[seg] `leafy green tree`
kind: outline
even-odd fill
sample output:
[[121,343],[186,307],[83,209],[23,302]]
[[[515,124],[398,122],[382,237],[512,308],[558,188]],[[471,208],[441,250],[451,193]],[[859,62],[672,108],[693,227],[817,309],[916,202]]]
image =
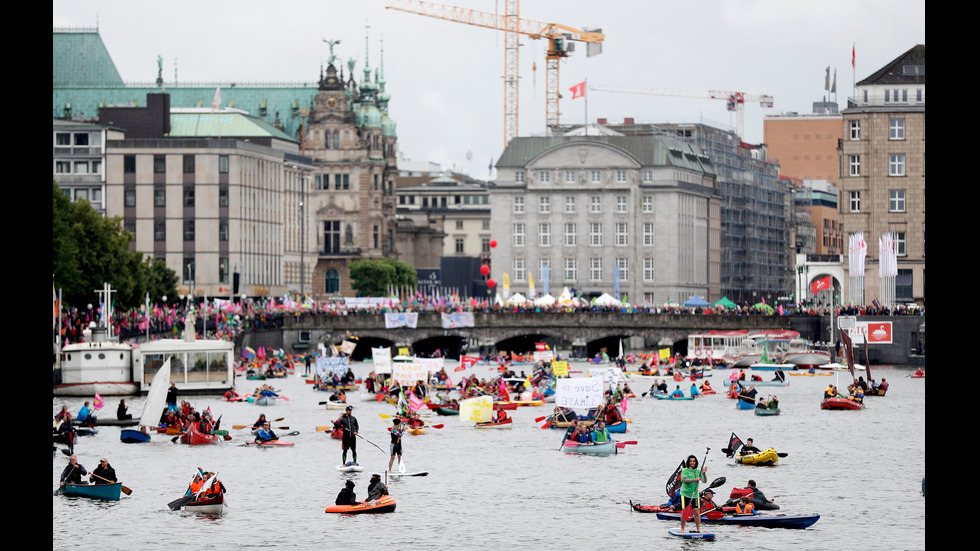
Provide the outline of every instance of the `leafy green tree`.
[[129,249],[133,236],[123,228],[121,217],[108,218],[101,215],[85,200],[72,202],[54,181],[53,188],[52,254],[52,270],[55,288],[62,288],[64,302],[77,306],[95,301],[95,291],[108,282],[118,293],[114,299],[116,308],[127,309],[142,305],[148,290],[152,301],[159,301],[163,294],[176,295],[176,273],[168,269],[162,261],[151,259],[144,260],[141,253]]
[[389,286],[415,287],[417,280],[417,271],[407,263],[388,258],[382,259],[367,259],[356,261],[350,264],[349,271],[352,282],[352,286],[360,296],[387,296]]

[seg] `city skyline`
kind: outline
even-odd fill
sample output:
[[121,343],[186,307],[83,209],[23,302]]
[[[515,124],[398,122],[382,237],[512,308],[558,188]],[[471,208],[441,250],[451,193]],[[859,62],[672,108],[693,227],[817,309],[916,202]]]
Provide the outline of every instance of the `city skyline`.
[[[412,161],[434,162],[484,180],[495,177],[487,168],[503,153],[503,32],[384,9],[394,1],[289,2],[270,12],[268,4],[253,1],[194,3],[177,0],[161,11],[159,5],[100,0],[81,3],[56,0],[52,2],[54,27],[96,27],[125,83],[150,82],[157,78],[159,55],[165,84],[180,83],[315,82],[331,51],[325,40],[341,41],[332,49],[347,74],[347,60],[357,58],[353,77],[362,80],[366,42],[372,79],[382,63],[392,118],[398,124],[399,152]],[[729,90],[774,97],[773,109],[746,102],[744,141],[761,144],[763,116],[789,112],[810,113],[812,102],[836,98],[824,90],[827,67],[837,86],[836,102],[843,108],[855,80],[860,81],[911,47],[925,42],[924,1],[823,2],[820,12],[810,5],[765,1],[749,2],[727,1],[670,6],[627,0],[606,5],[580,0],[570,0],[557,5],[524,2],[519,13],[523,19],[564,24],[581,29],[597,27],[606,35],[602,55],[587,57],[583,43],[560,65],[560,123],[580,124],[587,119],[607,118],[611,124],[632,116],[637,122],[705,123],[734,130],[737,120],[721,100],[586,91],[586,98],[573,99],[569,88],[587,79],[589,85],[686,91]],[[545,41],[521,38],[519,136],[545,134]],[[455,0],[444,4],[502,14],[501,1]],[[654,28],[636,24],[638,14]]]

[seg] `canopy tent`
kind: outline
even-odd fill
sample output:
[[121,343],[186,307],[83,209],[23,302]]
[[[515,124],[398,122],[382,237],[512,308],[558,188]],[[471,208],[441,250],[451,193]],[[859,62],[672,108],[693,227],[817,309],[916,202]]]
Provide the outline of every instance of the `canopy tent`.
[[607,293],[603,293],[593,301],[593,304],[602,306],[611,305],[620,305],[623,303]]
[[769,314],[772,314],[774,310],[771,306],[765,303],[761,302],[752,306],[753,308],[760,309],[765,311]]
[[533,301],[535,305],[540,306],[548,306],[552,305],[556,303],[556,299],[549,293],[537,298]]
[[524,295],[518,292],[506,300],[506,304],[522,304],[528,302]]
[[732,301],[726,297],[724,297],[718,301],[713,305],[716,307],[737,308],[737,304]]
[[701,297],[696,294],[683,303],[684,306],[693,307],[706,307],[711,305],[709,303]]

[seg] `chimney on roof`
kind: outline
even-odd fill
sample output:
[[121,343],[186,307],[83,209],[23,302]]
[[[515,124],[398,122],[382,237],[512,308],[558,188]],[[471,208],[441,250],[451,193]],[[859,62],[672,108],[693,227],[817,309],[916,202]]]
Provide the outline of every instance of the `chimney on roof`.
[[626,125],[634,125],[634,118],[632,117],[625,117],[624,120],[623,124]]

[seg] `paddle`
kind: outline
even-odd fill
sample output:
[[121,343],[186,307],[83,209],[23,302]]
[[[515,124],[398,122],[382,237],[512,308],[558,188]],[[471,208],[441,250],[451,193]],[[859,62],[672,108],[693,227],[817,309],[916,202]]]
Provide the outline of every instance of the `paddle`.
[[[121,485],[121,489],[124,494],[129,495],[132,493],[132,490],[124,485]],[[108,483],[115,483],[112,481],[108,480],[101,476],[93,473],[90,473],[91,475],[104,481]]]
[[[682,514],[682,521],[690,521],[693,517],[693,504],[694,500],[699,498],[698,490],[698,486],[699,482],[695,482],[694,495],[691,500],[685,508]],[[707,455],[710,450],[710,446],[706,450],[705,458],[701,463],[701,469],[703,470]]]
[[619,448],[625,448],[625,446],[630,445],[634,445],[638,444],[638,442],[634,440],[632,441],[624,441],[622,442],[616,441],[616,446]]

